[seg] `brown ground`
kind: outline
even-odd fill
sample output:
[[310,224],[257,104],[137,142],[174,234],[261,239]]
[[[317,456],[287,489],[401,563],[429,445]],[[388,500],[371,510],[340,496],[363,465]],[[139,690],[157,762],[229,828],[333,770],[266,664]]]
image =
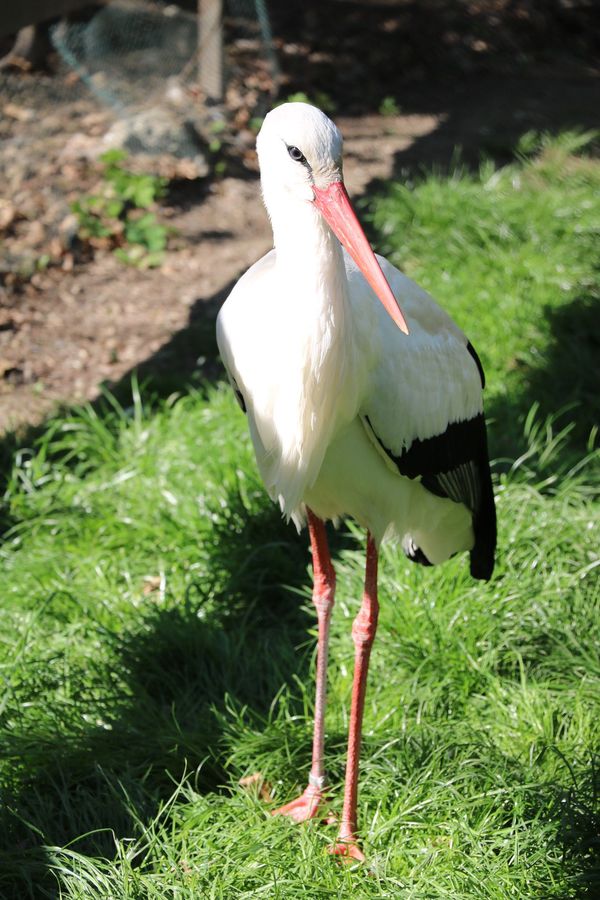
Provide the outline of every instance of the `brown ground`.
[[[43,419],[58,403],[96,397],[101,382],[117,383],[135,368],[174,376],[174,385],[214,371],[213,313],[237,277],[270,246],[270,231],[250,158],[246,166],[230,164],[231,175],[220,180],[177,181],[160,213],[178,232],[161,268],[143,271],[123,265],[107,250],[86,258],[74,240],[69,201],[93,189],[99,169],[85,157],[110,123],[109,115],[63,72],[59,75],[22,75],[18,90],[0,96],[0,164],[7,189],[0,199],[0,236],[4,237],[0,266],[0,432]],[[466,162],[475,161],[482,151],[502,162],[509,158],[518,136],[531,129],[587,128],[597,124],[598,86],[597,73],[580,50],[585,37],[578,31],[574,45],[567,34],[554,63],[550,64],[548,46],[532,60],[533,32],[525,30],[528,57],[523,65],[513,64],[514,46],[504,32],[494,45],[487,31],[466,41],[457,23],[458,36],[443,46],[453,49],[449,59],[431,61],[423,71],[421,42],[413,43],[393,81],[388,76],[389,60],[386,56],[362,93],[359,70],[349,81],[347,71],[359,14],[370,8],[364,25],[372,55],[392,52],[385,44],[395,34],[396,47],[403,45],[394,29],[395,11],[423,7],[409,3],[322,3],[324,18],[347,8],[353,12],[338,47],[345,80],[325,39],[321,47],[314,11],[297,15],[308,39],[295,45],[287,37],[294,3],[273,18],[284,71],[289,73],[284,95],[300,88],[315,92],[315,70],[341,112],[334,116],[346,138],[346,180],[353,197],[374,189],[378,180],[423,165],[449,166],[455,145],[462,145]],[[376,111],[382,98],[392,96],[402,114],[382,117]],[[62,77],[60,101],[49,103],[55,78]],[[45,255],[51,260],[48,268],[35,272],[36,260]],[[488,52],[478,41],[493,49],[483,66],[478,58]],[[466,4],[472,10],[487,6],[486,2]],[[487,5],[509,8],[509,2]]]

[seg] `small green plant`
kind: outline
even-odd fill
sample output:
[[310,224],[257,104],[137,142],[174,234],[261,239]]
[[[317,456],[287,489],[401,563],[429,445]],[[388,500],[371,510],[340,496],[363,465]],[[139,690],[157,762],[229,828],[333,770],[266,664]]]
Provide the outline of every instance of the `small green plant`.
[[297,92],[289,95],[284,102],[298,102],[310,104],[316,106],[329,115],[335,114],[337,107],[335,101],[327,93],[320,91],[315,91],[313,95],[309,97],[305,92]]
[[262,126],[265,117],[257,116],[251,118],[248,124],[249,129],[257,134],[259,132]]
[[226,123],[224,119],[214,119],[210,124],[208,130],[213,135],[217,135],[223,133],[226,129]]
[[382,99],[378,110],[380,115],[386,117],[394,117],[400,115],[401,110],[394,98],[390,96],[387,96]]
[[78,218],[80,238],[92,246],[110,246],[121,261],[144,268],[157,266],[162,263],[170,229],[159,222],[155,214],[149,211],[164,194],[168,180],[157,175],[135,173],[125,168],[123,164],[127,157],[123,151],[114,149],[108,151],[99,158],[104,165],[103,180],[99,193],[83,197],[70,205]]
[[208,145],[208,149],[211,156],[211,165],[214,175],[218,177],[223,177],[227,170],[227,163],[223,156],[224,145],[221,136],[226,127],[225,123],[221,120],[216,120],[209,126],[209,132],[213,135]]

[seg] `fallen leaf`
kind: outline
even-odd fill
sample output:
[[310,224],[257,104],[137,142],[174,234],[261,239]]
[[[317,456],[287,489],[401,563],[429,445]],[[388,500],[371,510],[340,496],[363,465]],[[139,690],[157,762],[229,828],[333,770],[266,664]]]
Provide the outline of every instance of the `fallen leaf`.
[[273,794],[271,785],[265,780],[263,775],[259,771],[254,773],[239,780],[239,785],[244,789],[248,790],[256,788],[256,792],[263,802],[269,802],[272,800]]
[[0,231],[7,230],[13,223],[18,216],[17,209],[10,201],[6,200],[0,199]]
[[6,116],[21,122],[28,122],[33,120],[35,116],[34,110],[19,106],[9,101],[9,103],[4,104],[3,111]]
[[143,588],[143,592],[145,596],[160,589],[161,580],[161,576],[145,576],[143,580],[144,581]]

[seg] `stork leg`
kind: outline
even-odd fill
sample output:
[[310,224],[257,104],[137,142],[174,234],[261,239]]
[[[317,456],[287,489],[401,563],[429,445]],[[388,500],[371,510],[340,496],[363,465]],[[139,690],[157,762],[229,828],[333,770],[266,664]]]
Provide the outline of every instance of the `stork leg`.
[[370,654],[376,632],[379,607],[377,593],[377,576],[378,550],[373,538],[369,533],[367,544],[365,584],[361,608],[353,624],[352,633],[355,646],[355,663],[351,707],[343,809],[337,843],[330,848],[330,853],[363,862],[365,858],[358,844],[357,831],[357,807],[359,762],[362,726]]
[[334,599],[336,578],[329,551],[324,522],[307,508],[307,513],[313,563],[314,582],[312,599],[317,611],[318,625],[316,688],[312,762],[308,785],[303,793],[296,799],[274,811],[272,815],[287,815],[297,822],[302,822],[318,815],[324,799],[325,778],[324,761],[324,721],[325,715],[329,628]]

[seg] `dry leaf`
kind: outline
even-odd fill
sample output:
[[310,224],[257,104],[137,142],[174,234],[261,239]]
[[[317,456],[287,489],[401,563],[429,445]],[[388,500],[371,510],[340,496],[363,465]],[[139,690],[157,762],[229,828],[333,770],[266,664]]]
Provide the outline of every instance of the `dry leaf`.
[[261,800],[265,802],[270,802],[272,799],[272,786],[265,780],[263,775],[259,772],[256,772],[251,775],[243,777],[239,782],[239,785],[243,788],[247,790],[256,788],[256,791]]
[[142,591],[144,595],[149,595],[149,594],[160,590],[163,582],[163,578],[161,575],[151,576],[149,575],[144,577],[143,582],[144,582],[143,586]]
[[7,200],[0,199],[0,231],[6,230],[10,227],[18,216],[17,210],[11,202]]
[[35,116],[34,110],[19,106],[16,104],[9,102],[3,106],[3,111],[6,116],[21,122],[28,122],[33,120]]

